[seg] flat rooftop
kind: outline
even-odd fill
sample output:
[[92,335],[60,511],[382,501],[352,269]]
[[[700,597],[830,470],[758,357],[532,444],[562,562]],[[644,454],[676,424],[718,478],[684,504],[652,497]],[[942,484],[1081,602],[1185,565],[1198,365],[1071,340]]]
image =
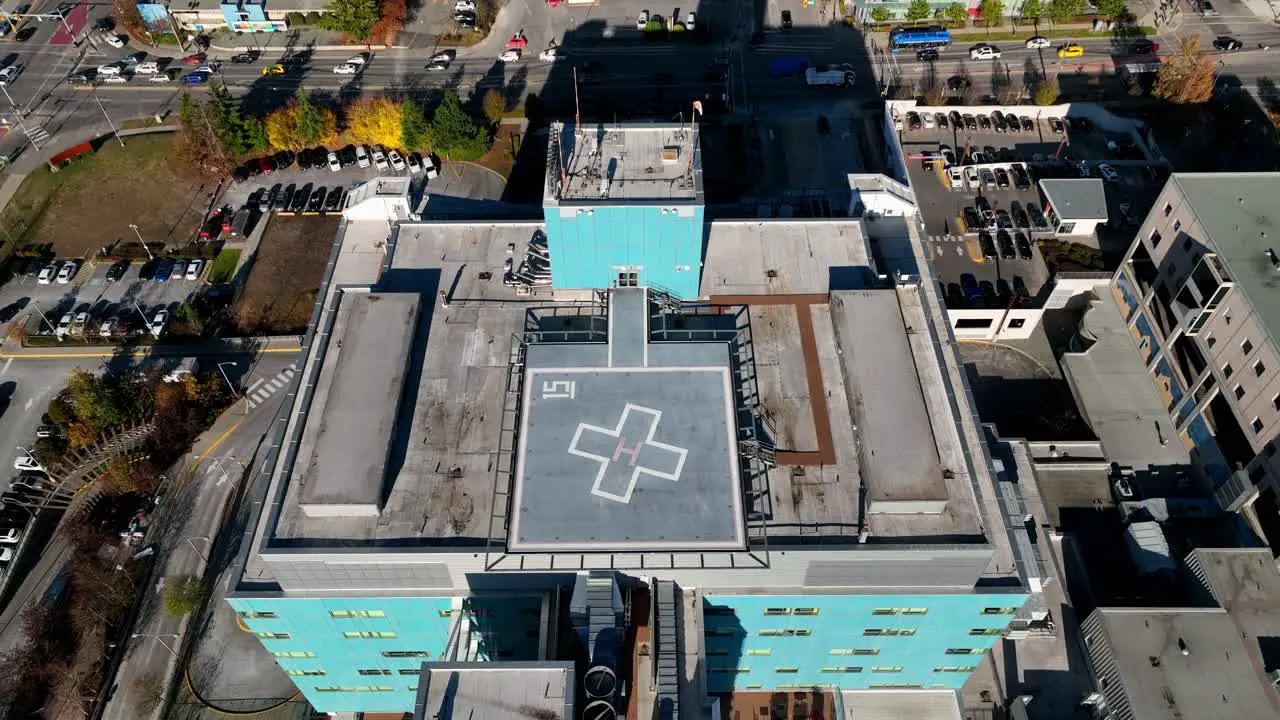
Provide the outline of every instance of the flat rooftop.
[[1131,704],[1135,720],[1217,720],[1224,717],[1260,719],[1280,717],[1269,682],[1260,677],[1240,637],[1240,630],[1226,611],[1216,609],[1103,608],[1096,611],[1107,634],[1117,673]]
[[[502,264],[543,229],[540,223],[405,223],[388,244],[385,223],[350,223],[336,252],[321,328],[305,362],[303,386],[330,373],[381,378],[365,399],[384,428],[394,402],[389,442],[374,449],[384,457],[379,514],[312,517],[304,509],[306,459],[331,451],[316,447],[325,399],[292,407],[287,436],[302,438],[295,465],[277,464],[258,547],[324,551],[340,548],[486,547],[496,541],[513,553],[582,552],[619,547],[724,551],[743,546],[743,509],[768,501],[766,520],[747,521],[747,536],[762,521],[771,545],[853,539],[867,529],[875,542],[988,542],[978,513],[965,448],[977,435],[953,415],[955,362],[942,366],[943,348],[929,330],[935,306],[917,285],[863,291],[848,286],[875,280],[859,223],[826,220],[713,224],[703,277],[709,303],[673,309],[615,292],[611,307],[588,293],[566,297],[538,287],[525,296],[502,284]],[[344,322],[340,285],[372,285],[378,295],[409,295],[420,302],[412,327],[379,322],[358,330],[351,315]],[[758,427],[775,454],[776,466],[747,478],[740,434],[745,426]],[[751,398],[760,418],[748,424],[727,409],[738,397]],[[730,338],[749,338],[749,348],[697,333],[729,322]],[[269,581],[270,571],[253,552],[244,579]],[[510,505],[510,528],[493,521],[494,509]],[[384,379],[397,366],[405,370],[399,391]],[[378,352],[346,354],[354,338]],[[528,424],[509,449],[503,444],[517,423]],[[591,342],[557,342],[585,329]],[[339,447],[369,430],[362,427],[339,439]],[[370,336],[394,331],[396,345]],[[375,485],[360,479],[362,498]],[[495,484],[499,468],[513,480]]]
[[528,720],[535,717],[544,720],[572,720],[575,694],[573,663],[545,662],[460,662],[456,663],[424,663],[419,683],[414,720],[432,720],[436,718],[472,718],[488,720]]
[[1169,178],[1180,190],[1185,208],[1189,208],[1204,229],[1205,236],[1197,239],[1213,249],[1224,259],[1232,279],[1245,294],[1273,337],[1280,337],[1280,283],[1276,283],[1277,273],[1267,257],[1267,250],[1280,251],[1280,241],[1275,232],[1280,216],[1275,200],[1280,192],[1280,173],[1176,173]]
[[1152,465],[1184,465],[1190,463],[1189,453],[1174,428],[1167,409],[1167,401],[1161,398],[1107,285],[1099,285],[1093,291],[1096,298],[1082,318],[1080,336],[1093,342],[1082,352],[1064,352],[1060,361],[1081,413],[1104,447],[1108,459],[1126,466],[1145,467]]
[[638,200],[688,202],[700,201],[703,193],[701,163],[696,124],[627,123],[575,125],[571,123],[552,123],[543,202],[549,205]]
[[316,400],[310,412],[320,420],[309,425],[304,433],[299,478],[299,503],[304,513],[316,517],[344,514],[378,515],[387,458],[421,301],[418,295],[406,293],[383,293],[358,290],[339,292],[334,298],[339,304],[331,333],[344,341],[329,345],[316,384]]

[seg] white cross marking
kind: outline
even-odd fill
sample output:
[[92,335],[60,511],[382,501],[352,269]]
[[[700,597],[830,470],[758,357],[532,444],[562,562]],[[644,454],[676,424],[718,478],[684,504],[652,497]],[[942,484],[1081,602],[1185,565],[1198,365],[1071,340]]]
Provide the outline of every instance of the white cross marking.
[[[662,411],[627,403],[616,425],[612,430],[580,422],[567,450],[570,454],[597,461],[599,465],[591,491],[594,495],[618,502],[629,503],[640,475],[644,474],[672,481],[678,483],[687,454],[687,449],[655,441],[654,437],[662,416]],[[602,488],[609,465],[619,461],[623,454],[627,456],[627,463],[633,467],[625,492],[620,495]],[[677,457],[673,472],[664,472],[637,464],[640,453],[645,446],[669,452]],[[626,447],[622,432],[632,412],[650,415],[651,419],[645,438],[630,449]],[[578,447],[584,431],[588,431],[619,439],[612,456],[601,455],[583,450]]]

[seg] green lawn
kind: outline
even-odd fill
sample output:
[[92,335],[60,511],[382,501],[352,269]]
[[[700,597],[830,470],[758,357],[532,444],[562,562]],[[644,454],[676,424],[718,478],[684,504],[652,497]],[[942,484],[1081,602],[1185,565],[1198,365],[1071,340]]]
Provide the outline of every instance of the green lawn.
[[1029,28],[1016,31],[996,30],[989,32],[982,30],[955,32],[950,33],[956,42],[969,41],[1023,41],[1037,35],[1052,39],[1113,38],[1120,39],[1154,36],[1156,32],[1155,27],[1145,26],[1125,27],[1122,32],[1113,30],[1105,31],[1093,31],[1080,28],[1056,28],[1042,27],[1039,31]]
[[208,275],[208,281],[212,283],[229,282],[233,276],[241,255],[241,249],[222,249],[215,258]]

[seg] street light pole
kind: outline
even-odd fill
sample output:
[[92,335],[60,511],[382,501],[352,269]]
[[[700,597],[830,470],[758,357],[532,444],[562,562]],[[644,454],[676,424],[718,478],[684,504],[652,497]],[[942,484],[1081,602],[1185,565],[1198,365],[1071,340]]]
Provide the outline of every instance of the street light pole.
[[[231,361],[220,363],[217,366],[226,384],[233,394],[240,394],[238,389],[232,384],[226,372],[223,368],[227,365],[236,366],[238,363]],[[241,396],[245,401],[245,415],[248,415],[250,410],[248,396],[241,394]]]
[[102,103],[100,98],[95,91],[93,94],[94,98],[112,130],[112,131],[121,147],[125,147],[125,143],[121,137],[118,130],[110,118],[105,109],[105,107]]
[[8,92],[5,84],[0,84],[0,89],[8,101],[14,112],[18,123],[23,132],[26,136],[28,140],[37,151],[41,149],[27,129],[23,120],[23,114],[13,101]]
[[180,636],[176,634],[160,634],[134,633],[130,635],[131,639],[136,639],[142,637],[148,637],[156,639],[167,650],[176,658],[178,657],[176,651],[161,639],[163,637],[180,638]]
[[43,322],[47,325],[52,329],[54,328],[53,324],[49,320],[45,314],[40,310],[37,303],[33,302],[32,301],[31,305],[40,316]]
[[211,543],[210,539],[205,536],[197,536],[193,537],[189,536],[184,539],[192,547],[208,566],[209,561],[208,557],[197,548],[193,541],[195,539],[201,539]]
[[155,259],[149,248],[140,234],[139,225],[130,223],[129,227],[134,231],[137,236],[140,243],[148,255],[150,261],[154,261]]

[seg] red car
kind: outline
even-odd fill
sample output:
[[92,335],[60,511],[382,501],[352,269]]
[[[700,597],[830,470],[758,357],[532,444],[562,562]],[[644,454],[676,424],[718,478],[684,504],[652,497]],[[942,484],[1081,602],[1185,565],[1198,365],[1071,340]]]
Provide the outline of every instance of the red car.
[[277,169],[277,165],[274,159],[270,157],[265,157],[257,160],[258,165],[261,170],[262,174],[270,174]]
[[180,63],[187,66],[198,66],[203,64],[205,60],[205,55],[202,53],[198,53],[182,58]]
[[1134,42],[1132,49],[1133,54],[1144,55],[1149,55],[1156,54],[1160,47],[1158,43],[1147,39],[1141,39]]
[[528,42],[522,31],[509,39],[506,44],[506,48],[518,48],[522,49],[528,46]]

